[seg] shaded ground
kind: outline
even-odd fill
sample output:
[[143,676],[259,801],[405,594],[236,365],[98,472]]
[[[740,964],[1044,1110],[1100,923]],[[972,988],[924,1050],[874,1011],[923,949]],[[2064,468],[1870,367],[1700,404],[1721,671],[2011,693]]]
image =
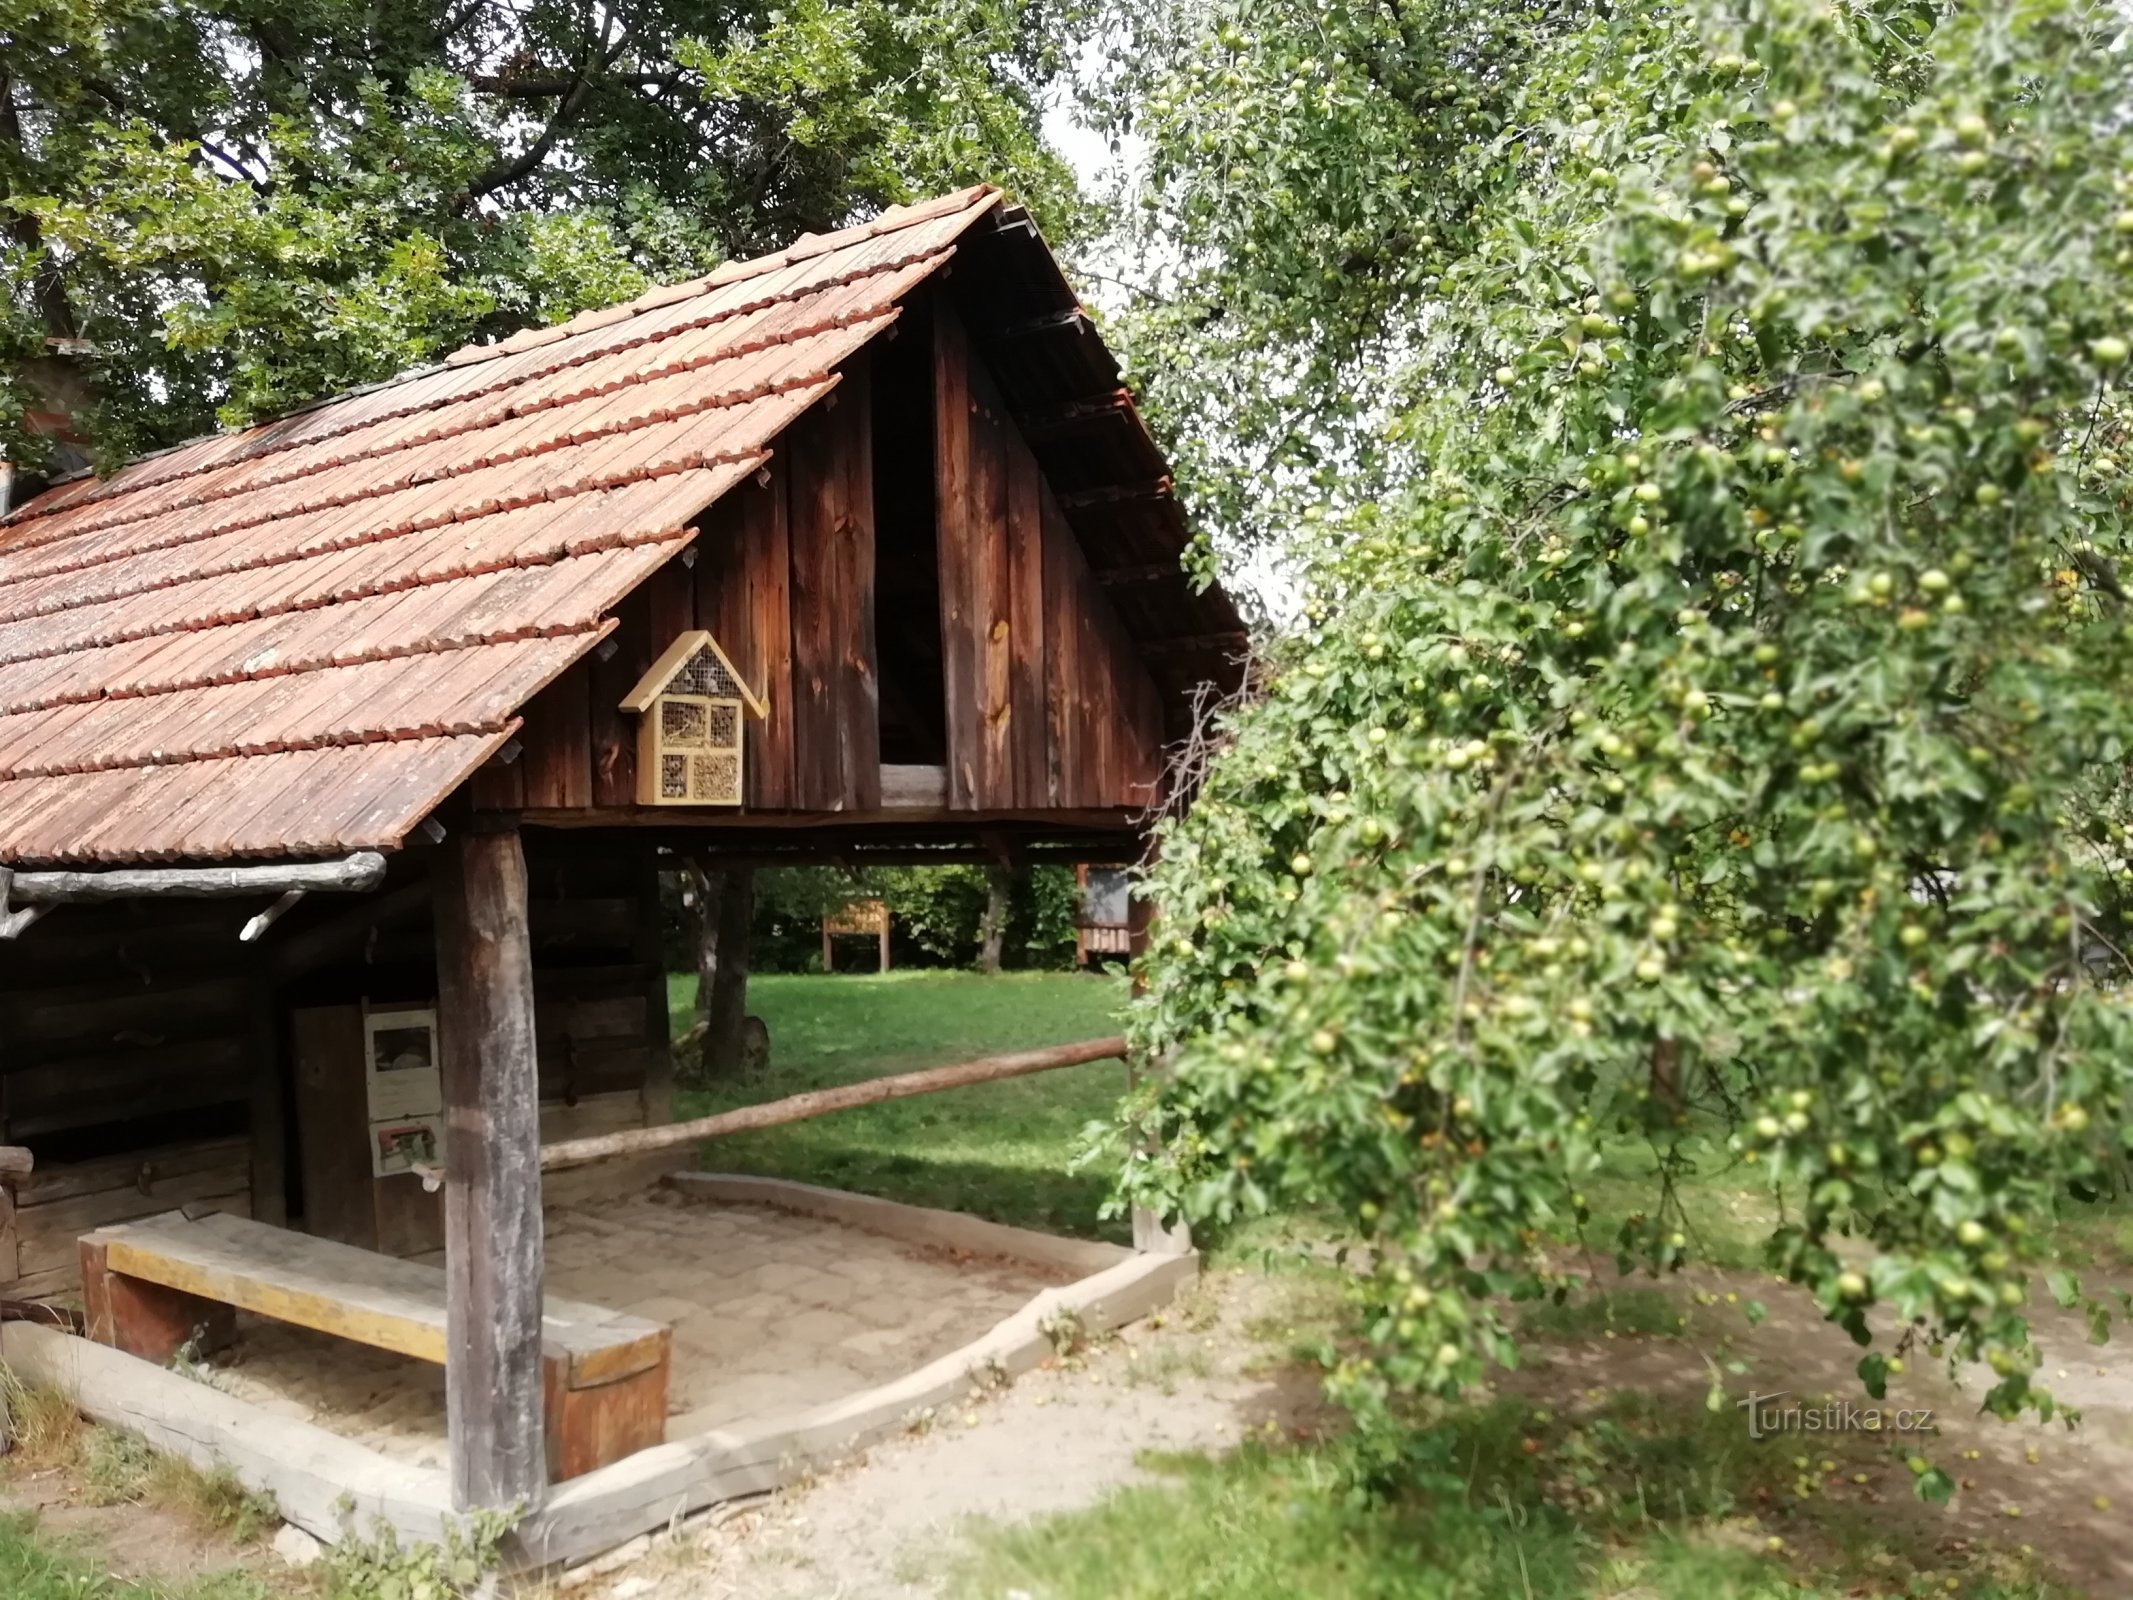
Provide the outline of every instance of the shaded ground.
[[0,1594],[11,1600],[274,1600],[311,1591],[266,1546],[279,1521],[265,1502],[247,1493],[228,1475],[206,1475],[152,1451],[130,1436],[83,1424],[53,1399],[16,1397],[18,1448],[0,1462]]
[[[1819,1516],[1829,1506],[1910,1530],[1958,1565],[1976,1548],[1997,1544],[2028,1545],[2063,1579],[2100,1597],[2133,1593],[2133,1346],[2089,1346],[2084,1325],[2047,1304],[2030,1311],[2046,1361],[2037,1378],[2065,1405],[2081,1411],[2081,1424],[2001,1421],[1978,1410],[1988,1374],[1976,1370],[1958,1387],[1943,1365],[1920,1352],[1889,1382],[1884,1411],[1931,1409],[1935,1431],[1911,1435],[1852,1433],[1832,1441],[1828,1435],[1793,1430],[1756,1444],[1804,1476]],[[1721,1346],[1745,1371],[1723,1371],[1729,1416],[1747,1422],[1737,1403],[1751,1393],[1785,1392],[1787,1403],[1811,1409],[1827,1398],[1869,1406],[1855,1369],[1861,1352],[1801,1294],[1784,1284],[1746,1274],[1702,1274],[1671,1288],[1665,1303],[1689,1321],[1677,1338],[1625,1334],[1535,1342],[1527,1369],[1502,1380],[1503,1392],[1531,1396],[1577,1415],[1618,1391],[1643,1392],[1685,1409],[1705,1406],[1713,1375],[1703,1357]],[[1917,1452],[1959,1478],[1959,1491],[1945,1509],[1923,1505],[1915,1496],[1907,1458]],[[1790,1484],[1764,1504],[1774,1516],[1796,1520],[1804,1502]],[[1768,1318],[1752,1329],[1728,1294],[1765,1304]],[[1699,1291],[1719,1299],[1702,1307],[1689,1298]]]
[[[104,1505],[81,1503],[78,1489],[53,1477],[41,1484],[9,1482],[0,1486],[0,1513],[16,1513],[30,1519],[22,1531],[96,1578],[109,1577],[161,1593],[191,1593],[237,1600],[271,1592],[269,1585],[283,1577],[283,1565],[264,1549],[233,1547],[226,1535],[202,1528],[186,1516],[156,1506],[129,1502]],[[36,1595],[25,1577],[22,1591],[0,1589],[14,1600]],[[5,1574],[5,1533],[0,1531],[0,1574]],[[75,1592],[55,1583],[51,1594],[71,1598]]]
[[[559,1296],[650,1318],[674,1328],[668,1431],[670,1439],[803,1410],[903,1375],[981,1335],[1057,1277],[1026,1262],[951,1257],[828,1220],[746,1205],[714,1204],[657,1190],[638,1196],[552,1210],[548,1215],[548,1285]],[[439,1467],[446,1463],[443,1368],[284,1324],[255,1320],[214,1367],[218,1387],[283,1414],[301,1417],[402,1459]]]

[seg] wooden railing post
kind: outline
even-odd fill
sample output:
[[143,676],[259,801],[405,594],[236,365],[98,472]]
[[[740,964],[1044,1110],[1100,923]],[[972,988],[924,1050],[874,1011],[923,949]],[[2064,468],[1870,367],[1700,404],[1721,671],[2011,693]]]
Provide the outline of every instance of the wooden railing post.
[[543,1247],[534,1005],[524,858],[518,834],[509,828],[487,831],[457,829],[437,852],[435,906],[441,1072],[446,1125],[444,1146],[447,1297],[447,1402],[451,1490],[457,1507],[538,1507],[547,1484],[542,1381]]

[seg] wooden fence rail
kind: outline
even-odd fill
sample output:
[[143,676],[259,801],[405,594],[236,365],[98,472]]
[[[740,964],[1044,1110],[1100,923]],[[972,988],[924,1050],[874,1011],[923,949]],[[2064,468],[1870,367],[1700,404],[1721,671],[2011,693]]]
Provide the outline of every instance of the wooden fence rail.
[[1122,1036],[1111,1037],[1002,1055],[879,1078],[862,1083],[808,1092],[689,1121],[558,1142],[541,1148],[540,1167],[545,1172],[574,1168],[606,1159],[674,1148],[721,1136],[799,1121],[836,1111],[902,1098],[1023,1076],[1104,1059],[1126,1059],[1126,1043]]

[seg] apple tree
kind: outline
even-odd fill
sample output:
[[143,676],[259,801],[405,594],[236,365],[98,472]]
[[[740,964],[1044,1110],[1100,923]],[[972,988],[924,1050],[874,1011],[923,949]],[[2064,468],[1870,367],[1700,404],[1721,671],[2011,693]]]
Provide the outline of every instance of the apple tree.
[[2035,1269],[2041,1234],[2068,1205],[2112,1191],[2126,1150],[2133,1037],[2127,990],[2125,759],[2133,742],[2133,616],[2118,568],[2126,537],[2122,383],[2133,338],[2133,88],[2114,10],[2056,0],[1698,0],[1542,10],[1494,115],[1439,100],[1442,182],[1463,204],[1414,254],[1400,325],[1378,354],[1380,493],[1300,521],[1290,538],[1309,566],[1305,627],[1271,653],[1191,812],[1164,829],[1140,1040],[1175,1066],[1152,1117],[1175,1161],[1134,1163],[1128,1184],[1203,1217],[1298,1205],[1332,1210],[1371,1245],[1356,1340],[1332,1381],[1364,1414],[1412,1393],[1449,1392],[1516,1354],[1508,1303],[1558,1293],[1566,1274],[1544,1243],[1575,1228],[1591,1174],[1626,1141],[1655,1154],[1652,1202],[1611,1240],[1627,1264],[1665,1272],[1695,1258],[1700,1230],[1676,1183],[1692,1126],[1774,1186],[1768,1261],[1862,1344],[1867,1386],[1915,1342],[1993,1368],[1992,1409],[2051,1413],[2027,1309],[2044,1289],[2109,1321],[2072,1278]]

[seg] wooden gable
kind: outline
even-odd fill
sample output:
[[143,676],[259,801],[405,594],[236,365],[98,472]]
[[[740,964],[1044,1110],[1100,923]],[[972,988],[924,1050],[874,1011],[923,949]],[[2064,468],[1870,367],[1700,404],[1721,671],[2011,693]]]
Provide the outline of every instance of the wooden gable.
[[692,565],[674,559],[619,607],[610,658],[584,661],[528,709],[525,761],[481,775],[477,803],[512,809],[585,813],[637,806],[643,794],[634,705],[689,656],[688,638],[714,637],[732,673],[763,709],[745,728],[744,807],[750,813],[1106,814],[1126,827],[1155,800],[1166,734],[1164,693],[1084,551],[1088,532],[1074,525],[950,296],[928,289],[905,302],[896,336],[845,362],[837,387],[778,438],[770,464],[701,515]]

